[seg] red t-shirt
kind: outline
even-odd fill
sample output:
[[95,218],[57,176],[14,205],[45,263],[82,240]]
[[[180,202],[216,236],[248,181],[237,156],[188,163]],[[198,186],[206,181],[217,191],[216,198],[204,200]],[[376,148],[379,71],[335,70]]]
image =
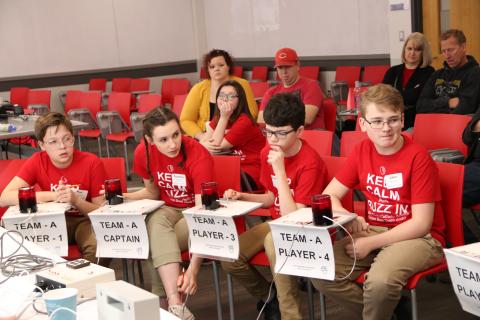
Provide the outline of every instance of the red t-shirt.
[[61,178],[67,184],[79,186],[79,190],[83,190],[87,192],[86,200],[91,202],[91,199],[99,196],[106,177],[105,169],[101,161],[96,155],[86,152],[74,150],[72,164],[66,168],[58,168],[54,166],[46,152],[38,152],[31,156],[17,174],[18,177],[22,179],[30,185],[38,184],[41,190],[46,191],[55,191]]
[[[239,155],[241,160],[241,168],[249,175],[253,178],[259,187],[260,180],[260,153],[265,145],[266,140],[256,123],[251,120],[247,115],[242,114],[237,119],[225,132],[224,138],[231,144],[233,145],[232,150],[233,153]],[[214,130],[217,124],[217,118],[214,118],[210,123],[210,127]]]
[[313,105],[319,108],[315,121],[305,128],[310,129],[325,128],[324,113],[322,106],[323,96],[321,89],[317,81],[311,79],[300,77],[298,81],[291,87],[285,88],[281,82],[279,84],[271,88],[266,92],[262,98],[261,104],[259,110],[264,110],[270,99],[274,94],[283,93],[298,93],[301,99],[305,105]]
[[[181,150],[176,158],[171,158],[160,153],[155,145],[148,144],[149,149],[150,171],[153,175],[154,183],[158,186],[160,193],[160,199],[170,206],[180,208],[191,207],[195,205],[195,194],[201,194],[201,182],[212,181],[213,175],[213,161],[209,152],[195,140],[189,137],[183,136],[182,143],[186,156],[186,161]],[[147,169],[147,161],[146,157],[145,144],[141,143],[137,147],[134,154],[133,170],[144,179],[151,179]]]
[[367,221],[372,225],[392,228],[410,219],[412,213],[411,204],[435,203],[434,219],[431,228],[431,235],[445,245],[444,229],[445,223],[440,203],[441,197],[438,170],[426,149],[419,145],[412,142],[408,136],[403,135],[404,144],[398,152],[392,155],[382,155],[377,152],[372,142],[368,139],[359,143],[348,157],[346,163],[336,177],[339,182],[350,188],[358,187],[364,192],[367,202]]
[[[302,146],[299,152],[294,156],[284,158],[286,174],[293,197],[295,202],[303,204],[307,206],[311,205],[311,196],[322,192],[326,185],[326,167],[316,151],[309,146],[303,139]],[[278,195],[278,191],[276,187],[276,180],[271,166],[267,161],[267,157],[271,146],[267,144],[262,151],[260,156],[261,162],[261,181],[265,188],[273,193],[275,198],[274,204],[270,209],[272,218],[275,219],[281,216],[280,211]]]
[[404,66],[402,77],[402,87],[405,88],[408,82],[413,74],[415,70],[416,69],[409,69],[405,67]]

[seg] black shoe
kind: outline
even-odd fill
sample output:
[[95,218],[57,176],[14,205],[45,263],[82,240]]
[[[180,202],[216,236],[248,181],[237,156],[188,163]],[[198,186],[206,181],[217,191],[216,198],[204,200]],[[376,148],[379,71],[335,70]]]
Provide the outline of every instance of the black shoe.
[[[279,304],[276,295],[270,302],[266,304],[263,310],[264,318],[266,320],[281,320],[281,316],[279,308]],[[260,312],[265,303],[264,301],[260,300],[257,304],[257,310]]]

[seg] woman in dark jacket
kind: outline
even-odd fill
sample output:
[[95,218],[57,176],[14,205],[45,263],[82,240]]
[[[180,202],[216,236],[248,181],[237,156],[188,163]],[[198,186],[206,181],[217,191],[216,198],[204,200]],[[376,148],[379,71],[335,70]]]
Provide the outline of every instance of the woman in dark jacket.
[[391,67],[384,76],[383,83],[391,85],[400,91],[403,97],[405,106],[405,113],[404,128],[406,129],[414,126],[416,111],[416,103],[426,82],[434,70],[430,65],[432,60],[431,51],[427,40],[423,34],[416,32],[409,35],[404,44],[402,51],[402,64]]

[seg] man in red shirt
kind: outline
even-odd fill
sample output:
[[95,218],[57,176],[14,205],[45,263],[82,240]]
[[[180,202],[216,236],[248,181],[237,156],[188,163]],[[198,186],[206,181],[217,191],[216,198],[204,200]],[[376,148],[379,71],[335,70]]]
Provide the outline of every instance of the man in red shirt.
[[325,128],[323,107],[322,109],[323,94],[317,81],[299,76],[300,63],[296,51],[290,48],[282,48],[277,51],[275,55],[275,67],[279,78],[281,82],[277,85],[269,89],[263,96],[259,111],[257,122],[264,123],[263,112],[271,97],[276,94],[281,93],[293,93],[298,95],[305,105],[305,127],[307,130],[312,129]]
[[[360,125],[362,131],[367,133],[369,138],[359,143],[352,152],[343,168],[329,184],[323,193],[331,195],[333,211],[346,211],[342,206],[340,200],[351,188],[358,188],[365,194],[367,205],[365,217],[359,217],[347,227],[355,239],[354,243],[347,237],[335,243],[334,248],[336,277],[334,281],[312,279],[314,286],[341,305],[351,315],[347,318],[380,319],[390,319],[400,298],[403,286],[412,275],[438,263],[442,257],[442,247],[445,243],[444,232],[445,225],[439,202],[441,198],[438,171],[427,150],[411,141],[408,136],[402,135],[403,117],[403,101],[400,92],[388,85],[380,84],[370,88],[362,97]],[[357,285],[354,280],[364,271],[369,269],[363,288]],[[354,272],[350,274],[354,261],[356,257]]]
[[72,204],[72,208],[67,213],[66,221],[69,243],[74,242],[78,245],[83,257],[89,261],[96,262],[96,239],[87,213],[96,209],[104,202],[104,196],[100,192],[106,176],[102,162],[98,157],[90,153],[77,151],[73,148],[75,140],[71,123],[63,114],[52,112],[38,118],[35,125],[35,135],[42,150],[29,158],[17,174],[5,188],[0,197],[0,206],[18,205],[18,189],[24,187],[38,185],[42,191],[36,192],[37,201],[42,202],[54,201]]
[[[312,195],[320,192],[325,185],[326,171],[325,165],[315,150],[299,137],[304,130],[305,108],[301,100],[295,95],[287,93],[274,95],[265,109],[265,119],[266,125],[264,132],[268,143],[263,149],[260,155],[261,172],[260,179],[266,190],[265,194],[255,194],[243,193],[232,190],[227,190],[226,195],[230,198],[263,203],[263,208],[269,208],[273,219],[310,205]],[[276,293],[269,295],[269,283],[259,272],[248,263],[251,258],[264,249],[264,240],[270,231],[268,223],[264,222],[248,230],[239,237],[240,245],[240,252],[239,259],[234,262],[222,262],[222,267],[228,272],[254,296],[260,300],[256,308],[261,309],[265,301],[265,319],[280,319],[277,302],[277,296],[282,320],[301,319],[301,309],[297,283],[294,277],[279,274],[275,276]],[[273,271],[274,264],[270,267]]]

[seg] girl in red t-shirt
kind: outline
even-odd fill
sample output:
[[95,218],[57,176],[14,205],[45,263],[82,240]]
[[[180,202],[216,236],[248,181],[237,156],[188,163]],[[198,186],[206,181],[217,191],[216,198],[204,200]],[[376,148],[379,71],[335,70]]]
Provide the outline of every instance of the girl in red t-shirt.
[[248,190],[248,183],[253,190],[260,188],[259,175],[260,177],[260,152],[266,143],[265,138],[249,110],[245,93],[241,85],[234,80],[230,80],[223,83],[219,88],[216,94],[216,104],[214,117],[207,127],[207,130],[201,142],[210,152],[215,153],[229,151],[241,157],[241,167],[249,183],[242,178],[242,190]]
[[201,182],[212,181],[213,161],[209,152],[193,139],[182,135],[177,116],[167,108],[156,108],[149,112],[143,120],[144,134],[144,142],[139,145],[135,151],[133,170],[144,179],[144,188],[134,193],[128,193],[123,196],[128,199],[146,199],[163,200],[167,204],[158,210],[148,215],[146,221],[151,251],[151,261],[156,272],[152,272],[152,291],[161,297],[162,307],[168,306],[170,312],[184,319],[193,319],[193,315],[187,309],[182,307],[182,293],[195,294],[197,287],[196,277],[202,260],[194,255],[188,268],[184,274],[180,273],[181,252],[188,249],[188,228],[182,213],[181,209],[201,204]]

